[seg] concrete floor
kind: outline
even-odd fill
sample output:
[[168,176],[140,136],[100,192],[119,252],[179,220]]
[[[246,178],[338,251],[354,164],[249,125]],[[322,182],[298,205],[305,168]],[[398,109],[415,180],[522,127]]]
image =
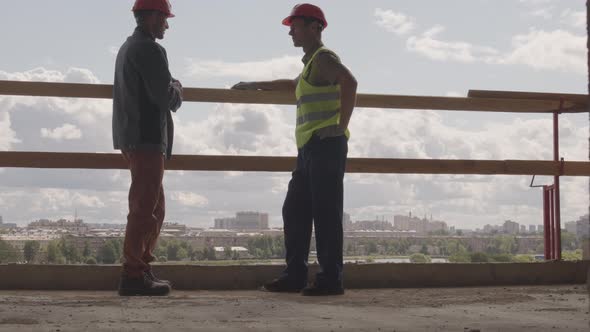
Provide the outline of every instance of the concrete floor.
[[589,331],[589,302],[586,287],[582,285],[564,286],[504,287],[473,288],[348,290],[344,296],[316,298],[303,297],[297,294],[276,294],[254,291],[174,291],[168,298],[120,298],[114,292],[46,291],[0,291],[0,331],[237,331],[473,331]]

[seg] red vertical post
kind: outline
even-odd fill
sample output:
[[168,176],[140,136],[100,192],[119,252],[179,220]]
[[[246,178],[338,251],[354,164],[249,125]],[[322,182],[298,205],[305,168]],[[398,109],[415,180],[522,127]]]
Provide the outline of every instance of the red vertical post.
[[549,186],[543,186],[543,212],[544,234],[544,248],[545,260],[552,260],[552,251],[550,231],[550,203]]
[[[561,227],[560,204],[560,177],[562,170],[560,164],[559,169],[559,174],[554,177],[554,190],[555,214],[554,212],[555,220],[555,239],[556,255],[555,259],[561,260]],[[554,161],[560,163],[559,148],[559,115],[563,109],[564,100],[562,97],[560,100],[559,112],[554,112],[553,117],[554,150]]]
[[556,250],[555,245],[555,203],[554,186],[551,186],[549,191],[550,205],[549,213],[550,217],[549,222],[549,227],[550,231],[549,232],[550,244],[551,258],[552,260],[556,259],[556,255],[555,254]]

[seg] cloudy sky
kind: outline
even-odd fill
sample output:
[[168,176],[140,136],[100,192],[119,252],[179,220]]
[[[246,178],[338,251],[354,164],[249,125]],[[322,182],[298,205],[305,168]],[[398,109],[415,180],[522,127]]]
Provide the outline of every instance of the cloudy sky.
[[[585,0],[448,0],[348,1],[324,0],[315,2],[325,10],[330,25],[324,34],[324,44],[336,51],[358,79],[360,93],[448,96],[464,96],[469,89],[485,89],[576,93],[586,93]],[[227,88],[238,81],[295,78],[302,67],[301,50],[293,47],[287,28],[279,24],[296,2],[280,0],[218,1],[172,0],[175,15],[163,43],[168,52],[172,73],[188,87]],[[116,51],[133,29],[132,0],[18,0],[5,4],[0,26],[3,33],[0,80],[99,83],[112,83]],[[500,159],[552,159],[550,115],[491,114],[484,113],[357,109],[351,122],[350,157]],[[511,219],[524,224],[541,224],[541,191],[529,188],[530,176],[354,175],[345,177],[345,209],[355,220],[382,218],[391,219],[396,214],[429,215],[461,228],[474,228]],[[48,170],[0,169],[0,213],[6,222],[24,224],[39,218],[71,218],[75,211],[88,222],[125,223],[128,171]],[[110,100],[8,97],[0,95],[0,151],[112,152]],[[294,107],[186,103],[175,117],[177,128],[175,153],[294,156]],[[240,173],[168,172],[165,179],[169,220],[209,228],[215,218],[233,215],[238,210],[267,211],[274,226],[282,225],[280,213],[290,173]],[[568,160],[588,160],[588,121],[585,115],[561,116],[561,154]],[[562,220],[574,220],[588,211],[587,179],[566,177],[562,181]],[[537,178],[540,184],[549,183],[550,178]]]

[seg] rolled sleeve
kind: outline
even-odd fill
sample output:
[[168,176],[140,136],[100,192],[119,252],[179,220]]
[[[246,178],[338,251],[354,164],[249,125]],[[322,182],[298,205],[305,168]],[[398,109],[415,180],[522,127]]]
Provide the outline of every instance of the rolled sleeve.
[[168,68],[168,62],[165,53],[161,47],[154,43],[146,43],[137,54],[136,61],[136,65],[142,79],[147,93],[152,103],[158,106],[159,111],[166,111],[170,109],[170,103],[171,99],[169,90],[170,84],[172,78]]

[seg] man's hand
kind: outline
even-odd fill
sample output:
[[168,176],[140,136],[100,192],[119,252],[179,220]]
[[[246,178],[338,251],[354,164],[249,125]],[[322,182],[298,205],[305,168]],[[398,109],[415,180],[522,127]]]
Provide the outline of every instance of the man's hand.
[[183,99],[183,88],[181,82],[173,78],[172,78],[169,84],[169,98],[171,98],[169,106],[172,111],[175,112],[179,109],[182,103]]
[[257,83],[255,82],[240,82],[236,84],[230,89],[239,90],[259,90],[259,87]]

